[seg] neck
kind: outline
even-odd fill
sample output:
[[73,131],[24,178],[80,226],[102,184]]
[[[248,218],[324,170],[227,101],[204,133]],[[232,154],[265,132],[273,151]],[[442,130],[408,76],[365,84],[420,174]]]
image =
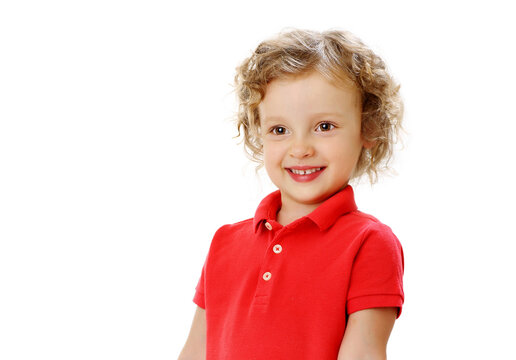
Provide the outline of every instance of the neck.
[[302,217],[307,215],[317,208],[317,206],[320,204],[306,205],[302,207],[296,206],[295,207],[291,206],[287,203],[282,203],[281,207],[277,214],[277,219],[276,221],[280,224],[284,226]]

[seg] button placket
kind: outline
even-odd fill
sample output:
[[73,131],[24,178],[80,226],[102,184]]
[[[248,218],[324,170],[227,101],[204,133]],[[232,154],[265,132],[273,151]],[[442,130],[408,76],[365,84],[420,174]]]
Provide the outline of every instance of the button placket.
[[[265,283],[271,280],[272,276],[272,271],[270,262],[274,261],[274,259],[270,258],[262,266],[262,271],[264,271],[261,276],[263,281],[262,284],[265,285]],[[283,229],[279,229],[276,233],[272,224],[268,221],[264,221],[263,226],[270,232],[269,234],[270,238],[270,242],[274,243],[281,234]],[[283,246],[277,243],[272,247],[273,254],[280,254],[283,250]]]
[[[268,281],[271,279],[272,275],[270,271],[267,271],[263,273],[262,278],[264,281]],[[273,226],[267,221],[265,221],[264,224],[265,228],[270,231],[274,230],[273,229]],[[271,233],[271,235],[273,238],[275,237],[274,234]]]
[[284,244],[280,244],[285,238],[285,232],[286,228],[279,225],[272,220],[270,222],[265,220],[262,225],[265,232],[261,234],[267,242],[264,257],[261,266],[254,298],[253,301],[253,306],[262,307],[267,306],[269,303],[271,294],[277,280],[275,277],[280,276],[276,272],[283,268],[282,263],[283,259],[277,257],[279,256],[283,257]]

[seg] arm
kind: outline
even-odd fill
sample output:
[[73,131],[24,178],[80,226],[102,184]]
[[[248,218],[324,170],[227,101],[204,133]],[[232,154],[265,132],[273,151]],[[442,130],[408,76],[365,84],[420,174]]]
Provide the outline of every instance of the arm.
[[196,310],[189,334],[183,349],[179,356],[178,360],[206,360],[206,319],[205,310],[198,306]]
[[340,348],[337,360],[386,360],[386,350],[387,342],[393,327],[397,314],[397,308],[391,307],[385,308],[373,308],[357,311],[349,315],[347,326],[345,332]]

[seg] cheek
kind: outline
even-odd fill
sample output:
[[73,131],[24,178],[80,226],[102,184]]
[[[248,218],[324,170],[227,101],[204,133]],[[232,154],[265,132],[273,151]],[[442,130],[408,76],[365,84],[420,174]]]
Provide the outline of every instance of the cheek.
[[281,147],[276,144],[264,144],[263,151],[263,161],[266,169],[268,173],[278,171],[278,168],[283,164],[283,159]]
[[272,162],[273,163],[274,161],[274,153],[271,148],[271,147],[266,144],[264,144],[263,149],[263,159],[265,166],[267,169],[268,170]]
[[347,162],[354,159],[360,154],[362,147],[361,141],[353,138],[348,138],[346,139],[338,139],[326,143],[322,146],[320,148],[327,158],[338,162],[342,161]]

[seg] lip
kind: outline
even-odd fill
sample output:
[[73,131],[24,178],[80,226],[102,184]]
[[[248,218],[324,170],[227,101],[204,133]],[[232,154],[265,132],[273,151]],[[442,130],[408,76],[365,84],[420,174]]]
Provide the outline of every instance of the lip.
[[[293,166],[295,167],[285,168],[287,172],[295,182],[309,182],[315,180],[326,168],[327,167],[317,166]],[[312,169],[315,168],[321,168],[321,170],[315,172],[310,174],[301,175],[297,174],[295,174],[289,169],[302,170]]]

